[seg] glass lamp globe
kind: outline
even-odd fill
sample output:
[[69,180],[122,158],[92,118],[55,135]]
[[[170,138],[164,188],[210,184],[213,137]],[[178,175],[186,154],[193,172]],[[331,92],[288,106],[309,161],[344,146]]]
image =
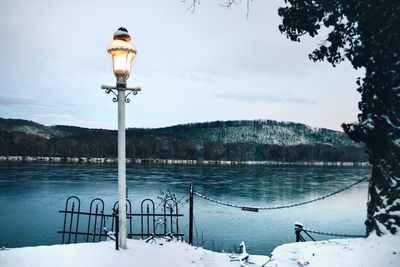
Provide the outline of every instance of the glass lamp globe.
[[131,38],[126,29],[121,27],[114,34],[113,40],[108,47],[107,51],[112,58],[113,66],[113,72],[117,79],[117,81],[121,81],[126,82],[130,75],[131,71],[131,65],[137,53],[136,49],[130,42]]

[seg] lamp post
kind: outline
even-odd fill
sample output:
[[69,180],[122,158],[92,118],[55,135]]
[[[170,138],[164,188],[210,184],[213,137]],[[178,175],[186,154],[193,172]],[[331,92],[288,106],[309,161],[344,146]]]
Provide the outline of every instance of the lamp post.
[[119,247],[125,249],[127,248],[127,243],[126,239],[127,235],[126,204],[126,155],[125,132],[125,103],[130,103],[129,94],[135,95],[142,89],[140,87],[128,88],[126,82],[130,75],[131,71],[131,64],[135,57],[137,52],[135,47],[130,42],[131,38],[126,28],[121,27],[114,33],[113,40],[108,47],[107,51],[112,58],[114,74],[117,80],[115,86],[102,85],[101,88],[104,89],[107,94],[114,93],[113,102],[118,102],[118,187],[119,229],[118,240],[119,238]]

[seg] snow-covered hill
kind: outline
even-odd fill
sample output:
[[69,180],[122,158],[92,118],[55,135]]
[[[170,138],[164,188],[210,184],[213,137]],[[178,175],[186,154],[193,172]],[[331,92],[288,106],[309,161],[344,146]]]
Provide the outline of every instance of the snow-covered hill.
[[17,119],[4,119],[0,118],[0,131],[9,132],[20,132],[34,135],[46,138],[50,138],[54,136],[58,135],[58,133],[49,127],[30,121]]
[[[313,128],[304,124],[289,122],[280,122],[269,120],[246,120],[244,121],[220,121],[201,123],[194,123],[161,128],[148,129],[134,128],[128,129],[128,134],[137,135],[148,135],[157,138],[169,138],[179,140],[190,140],[196,143],[202,143],[206,141],[210,141],[222,143],[248,143],[290,146],[304,144],[344,145],[349,146],[357,146],[357,144],[351,141],[344,133],[322,128]],[[0,119],[0,131],[7,132],[20,132],[47,138],[46,139],[69,136],[76,136],[114,132],[110,130],[85,128],[70,126],[45,126],[35,122],[25,120],[5,119]]]
[[205,141],[212,141],[224,143],[236,143],[247,142],[261,144],[271,144],[289,146],[304,144],[346,145],[357,146],[357,144],[350,140],[344,133],[322,128],[313,128],[304,124],[289,122],[280,122],[268,120],[253,120],[249,121],[219,121],[213,122],[188,124],[150,130],[156,135],[169,136],[177,139]]
[[[127,157],[145,159],[184,159],[207,160],[256,161],[309,162],[313,161],[338,162],[365,162],[367,158],[363,148],[352,141],[343,133],[326,129],[315,129],[303,124],[265,120],[256,120],[252,121],[221,121],[180,125],[168,127],[151,129],[135,128],[127,129],[126,136],[126,149]],[[0,155],[7,156],[13,156],[82,157],[115,157],[117,153],[117,130],[94,129],[69,126],[45,126],[31,121],[4,119],[0,119]]]

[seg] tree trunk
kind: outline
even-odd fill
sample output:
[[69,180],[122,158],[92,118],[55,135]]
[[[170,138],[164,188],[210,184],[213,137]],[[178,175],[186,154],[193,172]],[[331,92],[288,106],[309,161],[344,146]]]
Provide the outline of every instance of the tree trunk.
[[[387,83],[376,83],[369,79],[367,69],[367,76],[364,80],[364,84],[360,87],[362,94],[362,101],[359,103],[363,113],[359,115],[359,123],[351,125],[344,125],[345,132],[355,141],[362,142],[366,145],[366,150],[369,155],[369,160],[372,166],[372,172],[368,192],[369,193],[367,207],[366,231],[368,235],[374,232],[380,236],[387,233],[396,234],[400,234],[400,99],[400,95],[397,91],[395,84]],[[397,78],[393,79],[393,72],[378,71],[374,68],[375,73],[380,73],[381,80],[391,81],[397,83]]]
[[372,174],[369,186],[369,197],[367,207],[367,218],[365,222],[366,226],[367,235],[375,231],[379,236],[388,232],[392,234],[400,233],[399,225],[400,225],[400,178],[398,174],[400,166],[398,161],[396,165],[388,164],[386,160],[378,160],[372,167]]

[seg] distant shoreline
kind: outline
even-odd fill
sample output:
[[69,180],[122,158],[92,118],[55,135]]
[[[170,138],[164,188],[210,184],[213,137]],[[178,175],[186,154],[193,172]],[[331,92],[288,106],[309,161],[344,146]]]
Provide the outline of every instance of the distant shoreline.
[[[126,163],[141,164],[149,164],[172,165],[176,164],[179,165],[288,165],[319,166],[354,166],[367,167],[371,165],[367,162],[333,162],[313,161],[309,162],[305,161],[290,162],[282,161],[240,161],[218,160],[193,160],[171,159],[144,159],[126,158]],[[43,157],[35,156],[0,156],[0,161],[23,162],[57,162],[80,163],[116,163],[118,158],[83,157],[49,157],[41,156]]]

